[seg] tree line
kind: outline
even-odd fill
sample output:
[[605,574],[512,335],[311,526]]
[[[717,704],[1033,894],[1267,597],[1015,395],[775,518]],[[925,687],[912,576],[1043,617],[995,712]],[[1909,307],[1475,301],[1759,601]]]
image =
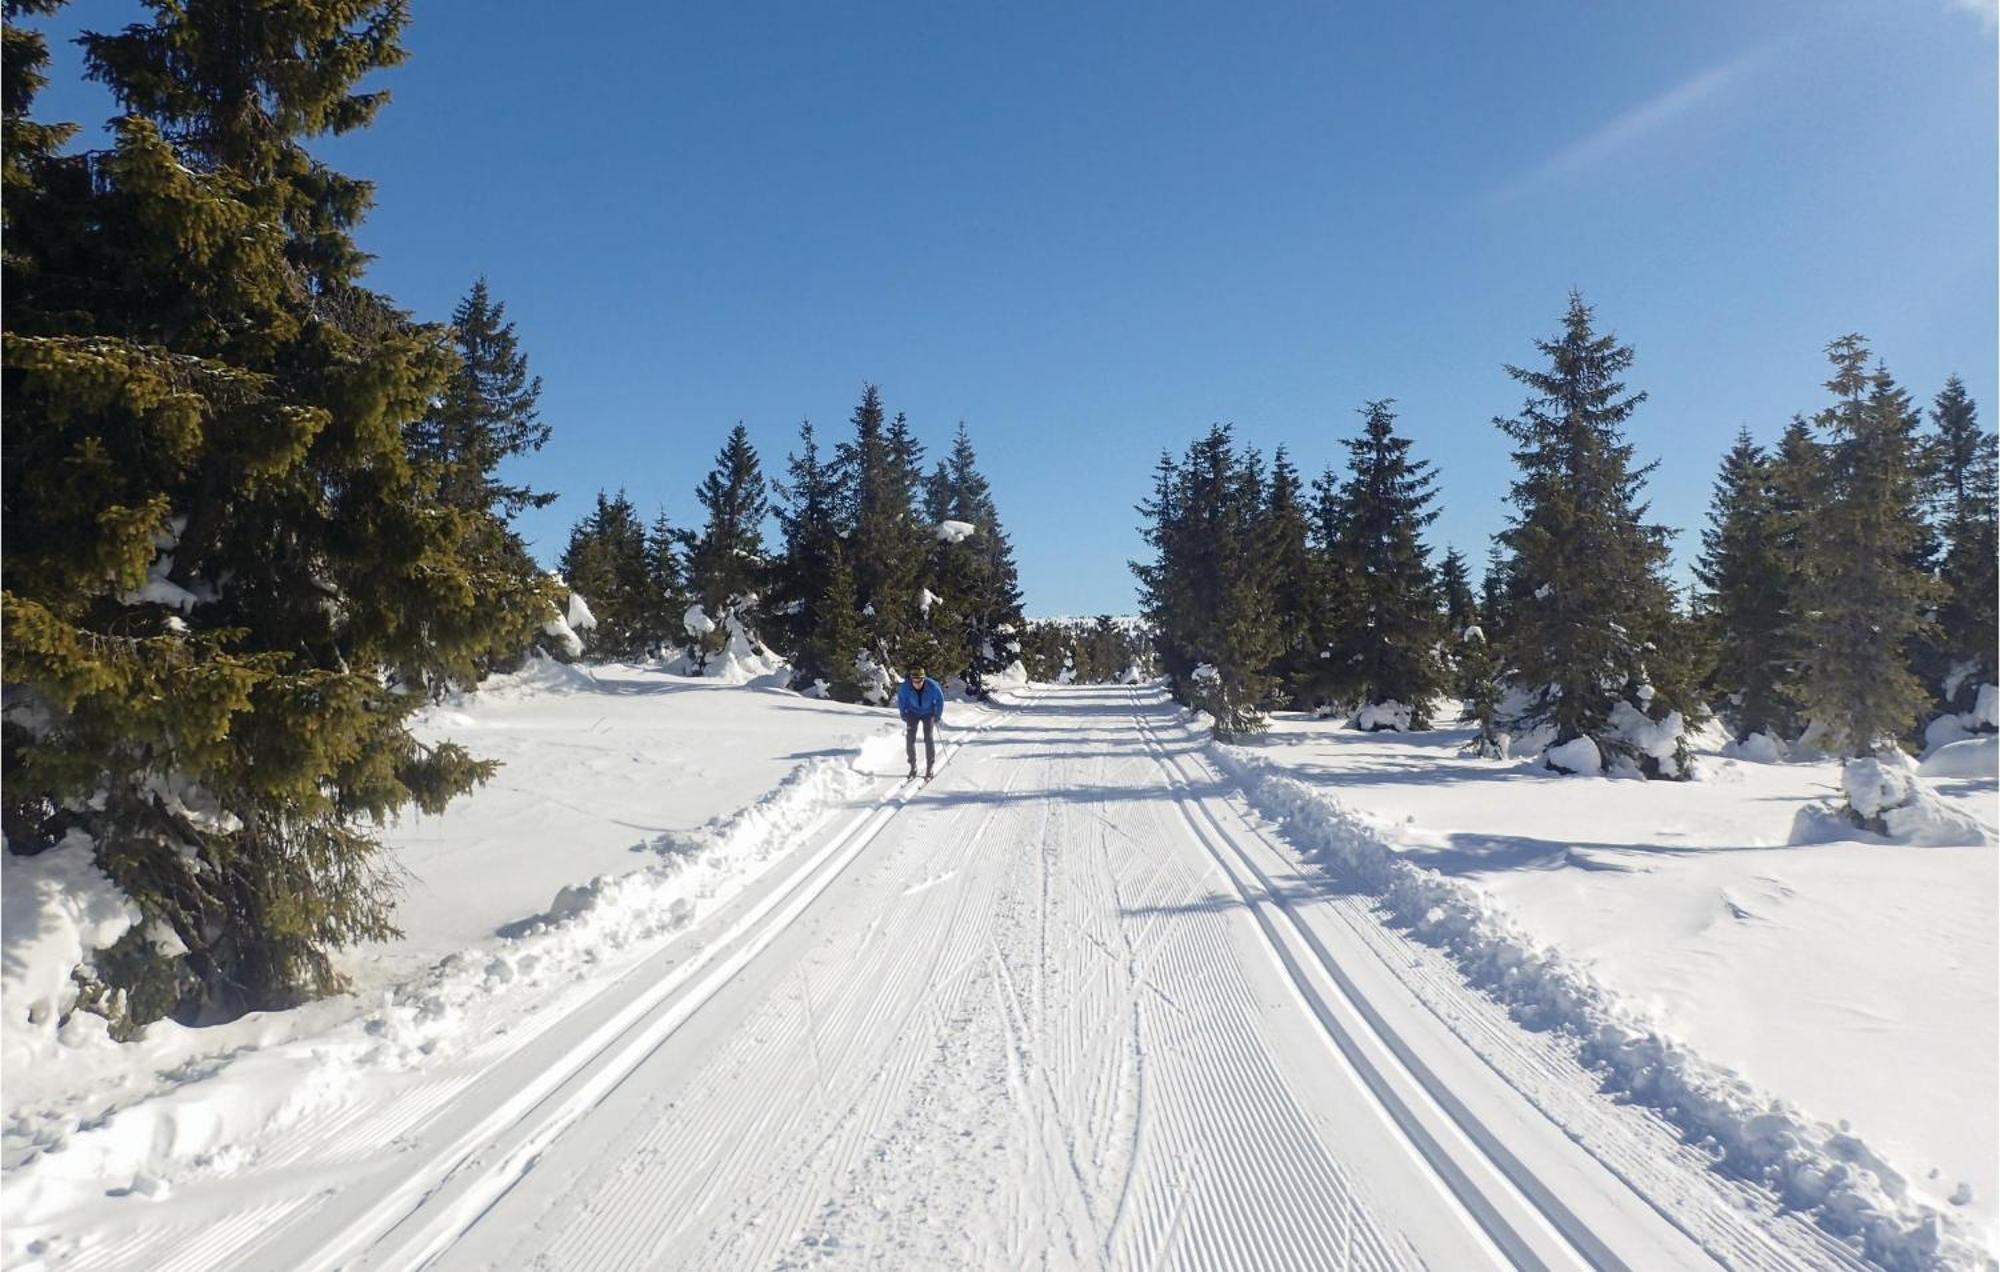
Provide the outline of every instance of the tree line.
[[[50,59],[43,36],[19,19],[55,12],[61,0],[7,0],[4,36],[4,216],[0,373],[7,411],[0,493],[8,540],[0,598],[6,645],[0,822],[10,854],[82,850],[144,916],[82,974],[78,1004],[109,1016],[119,1034],[163,1014],[200,1023],[339,990],[334,949],[396,935],[378,827],[405,808],[436,813],[496,771],[460,746],[413,737],[411,716],[441,694],[512,666],[562,630],[567,588],[535,562],[513,521],[554,496],[503,479],[503,464],[548,442],[540,391],[501,302],[479,281],[444,323],[421,321],[360,281],[367,258],[353,241],[373,190],[316,160],[307,142],[364,128],[388,100],[360,81],[402,61],[403,0],[149,5],[145,20],[81,38],[86,72],[118,102],[106,148],[72,150],[76,126],[34,118]],[[685,535],[660,520],[641,531],[626,501],[600,498],[563,560],[604,616],[587,635],[607,656],[683,639],[697,661],[719,653],[732,623],[756,622],[793,658],[802,686],[853,697],[909,659],[977,683],[1008,660],[1020,602],[1011,553],[966,435],[931,473],[905,419],[886,420],[872,388],[855,414],[853,435],[823,457],[808,425],[783,483],[768,489],[741,428],[698,493],[707,521]],[[761,522],[773,493],[783,545],[766,555]],[[690,633],[694,605],[717,621]]]
[[1625,430],[1646,396],[1623,383],[1634,351],[1596,328],[1594,311],[1573,293],[1559,334],[1536,342],[1540,364],[1506,369],[1529,393],[1518,412],[1493,421],[1514,446],[1506,524],[1495,537],[1479,590],[1456,549],[1434,562],[1424,533],[1436,514],[1436,472],[1399,432],[1392,401],[1367,403],[1343,472],[1330,469],[1306,485],[1282,446],[1268,461],[1219,424],[1180,455],[1162,454],[1141,518],[1151,558],[1133,564],[1162,663],[1177,696],[1209,713],[1224,736],[1257,729],[1271,708],[1321,709],[1364,728],[1425,728],[1441,702],[1478,722],[1473,747],[1487,754],[1552,749],[1554,766],[1629,768],[1656,778],[1686,775],[1690,729],[1718,714],[1739,741],[1757,734],[1854,756],[1909,742],[1940,712],[1965,712],[1995,676],[1995,440],[1956,378],[1934,400],[1930,426],[1858,335],[1830,343],[1829,404],[1794,420],[1769,454],[1745,433],[1723,462],[1691,596],[1681,598],[1667,576],[1672,531],[1650,520],[1644,487],[1653,465],[1640,462]]
[[[625,494],[598,493],[595,508],[575,524],[559,563],[563,583],[583,597],[596,624],[582,635],[582,653],[595,658],[675,658],[697,675],[735,644],[754,650],[768,644],[790,664],[793,688],[846,701],[882,701],[900,669],[921,666],[943,679],[959,678],[974,695],[1020,657],[1021,594],[1010,542],[964,423],[959,425],[947,455],[926,472],[923,447],[903,414],[887,418],[878,388],[868,385],[852,415],[849,434],[825,452],[810,421],[803,423],[783,479],[770,482],[742,424],[732,430],[695,494],[704,514],[700,528],[677,529],[662,511],[646,524]],[[765,524],[774,512],[779,542],[766,545]]]

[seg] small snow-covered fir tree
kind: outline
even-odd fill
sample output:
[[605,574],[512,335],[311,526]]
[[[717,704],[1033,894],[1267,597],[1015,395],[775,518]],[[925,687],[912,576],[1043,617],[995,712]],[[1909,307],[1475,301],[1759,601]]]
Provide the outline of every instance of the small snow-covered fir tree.
[[767,569],[763,546],[763,522],[769,510],[768,491],[758,456],[740,422],[731,431],[711,470],[697,487],[697,498],[708,514],[700,533],[684,532],[688,589],[708,619],[709,631],[689,633],[694,657],[694,669],[698,675],[729,640],[728,619],[732,617],[747,630],[754,630],[759,616],[757,605]]
[[[586,599],[596,619],[596,626],[583,635],[586,656],[595,659],[637,659],[660,645],[666,601],[655,586],[658,564],[634,505],[622,490],[613,497],[599,490],[593,509],[573,527],[558,568],[569,587]],[[676,627],[681,615],[671,615]]]

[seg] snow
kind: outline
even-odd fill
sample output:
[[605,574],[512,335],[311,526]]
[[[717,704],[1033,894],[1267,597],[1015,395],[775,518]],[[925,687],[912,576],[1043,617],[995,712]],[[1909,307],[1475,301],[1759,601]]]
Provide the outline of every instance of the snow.
[[579,593],[572,591],[567,601],[566,620],[569,627],[575,631],[579,632],[595,629],[597,622],[584,597]]
[[[61,1064],[62,1023],[79,995],[72,973],[88,963],[92,952],[110,947],[143,919],[138,907],[95,866],[91,837],[73,829],[55,846],[33,857],[0,852],[0,998],[6,1008],[5,1065],[9,1080],[25,1066]],[[90,1028],[89,1020],[76,1020],[76,1028]]]
[[135,1043],[111,1042],[99,1016],[76,1012],[60,1031],[56,1020],[76,995],[69,971],[141,920],[138,910],[91,865],[88,841],[78,834],[37,857],[0,856],[0,899],[4,899],[6,1128],[10,1168],[0,1200],[4,1227],[105,1201],[105,1188],[145,1195],[154,1183],[238,1168],[268,1151],[283,1127],[327,1112],[393,1102],[405,1081],[507,1032],[513,1012],[560,999],[724,902],[766,867],[770,855],[873,777],[857,766],[866,739],[891,725],[881,713],[780,692],[731,687],[622,664],[588,668],[541,659],[421,715],[416,732],[426,742],[454,739],[503,765],[495,778],[436,817],[413,815],[387,829],[387,865],[401,876],[398,940],[345,951],[339,965],[354,981],[355,994],[201,1030],[155,1021]]
[[943,520],[937,526],[935,531],[937,538],[941,541],[954,544],[962,542],[974,536],[978,532],[973,524],[956,520]]
[[[1154,686],[1032,687],[951,712],[935,785],[903,787],[902,734],[884,712],[632,666],[538,662],[423,714],[419,732],[503,761],[496,779],[446,812],[389,829],[394,864],[408,873],[402,939],[349,954],[354,995],[200,1031],[160,1025],[122,1046],[83,1026],[54,1063],[15,1066],[12,980],[0,1254],[10,1266],[407,1266],[1315,1266],[1334,1250],[1361,1266],[1847,1266],[1858,1253],[1890,1266],[1979,1266],[1994,1219],[1995,855],[1989,847],[1910,847],[1856,830],[1840,843],[1783,846],[1797,809],[1828,806],[1843,769],[1831,761],[1752,764],[1708,754],[1694,783],[1560,782],[1537,763],[1460,757],[1469,729],[1366,733],[1287,714],[1257,746],[1216,746]],[[69,846],[26,862],[87,903],[35,967],[63,965],[138,919]],[[1911,777],[1954,811],[1991,809],[1995,779]],[[4,882],[10,978],[17,904],[48,912],[10,859]]]
[[1943,778],[1992,779],[2000,769],[2000,735],[1990,734],[1949,743],[1932,752],[1922,763],[1919,770],[1923,776],[1934,779]]
[[691,636],[698,638],[707,636],[716,630],[716,624],[706,613],[702,605],[695,604],[688,607],[683,616],[684,630]]
[[[1901,845],[1831,815],[1844,772],[1837,761],[1751,762],[1712,753],[1699,757],[1697,782],[1564,783],[1554,796],[1548,772],[1529,763],[1459,755],[1473,729],[1364,735],[1281,713],[1266,743],[1243,752],[1347,810],[1400,861],[1438,873],[1539,952],[1559,953],[1652,1036],[1769,1096],[1782,1099],[1792,1119],[1850,1132],[1898,1175],[1910,1199],[1961,1215],[1990,1247],[1996,1228],[1995,1087],[2000,1041],[1993,1005],[2000,993],[1996,855],[1989,847]],[[1993,827],[1997,782],[1991,769],[1975,779],[1923,783],[1942,806]],[[1833,824],[1824,842],[1791,847],[1794,819],[1817,809]],[[1971,1200],[1950,1203],[1962,1182]]]
[[928,618],[934,605],[943,599],[925,588],[919,593],[919,607],[922,614]]
[[[1973,814],[1953,806],[1934,793],[1908,757],[1897,751],[1889,755],[1851,759],[1842,767],[1841,780],[1846,799],[1845,811],[1864,829],[1876,831],[1899,843],[1948,846],[1989,844],[1994,836]],[[1810,809],[1800,821],[1804,832],[1795,835],[1795,842],[1813,842],[1820,838],[1828,819],[1823,814],[1815,819]]]
[[1365,731],[1390,730],[1402,731],[1410,728],[1413,716],[1413,707],[1392,700],[1378,703],[1364,705],[1355,715],[1351,727]]
[[1566,743],[1550,747],[1542,755],[1543,763],[1556,771],[1572,775],[1595,776],[1603,771],[1602,756],[1596,742],[1588,737],[1578,737]]

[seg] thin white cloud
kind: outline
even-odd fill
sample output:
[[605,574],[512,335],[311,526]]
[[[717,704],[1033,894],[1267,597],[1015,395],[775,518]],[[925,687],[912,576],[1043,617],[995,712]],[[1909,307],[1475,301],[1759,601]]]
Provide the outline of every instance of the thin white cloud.
[[[1491,193],[1487,201],[1492,204],[1506,203],[1599,164],[1622,153],[1705,102],[1743,74],[1762,56],[1756,52],[1706,70],[1624,113],[1568,145]],[[1954,4],[2000,3],[2000,0],[1954,0]]]
[[1947,0],[1949,8],[1975,15],[1979,20],[1983,29],[1990,34],[2000,29],[2000,0]]

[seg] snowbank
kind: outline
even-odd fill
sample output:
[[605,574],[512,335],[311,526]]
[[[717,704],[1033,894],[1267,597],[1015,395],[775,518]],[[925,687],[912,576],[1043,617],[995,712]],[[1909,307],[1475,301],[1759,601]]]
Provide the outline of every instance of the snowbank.
[[1919,773],[1928,778],[1994,778],[2000,771],[2000,736],[1991,734],[1946,744],[1930,754],[1919,766]]
[[1842,767],[1842,785],[1846,798],[1845,811],[1854,825],[1902,843],[1949,846],[1992,842],[1990,834],[1972,817],[1945,802],[1928,789],[1910,759],[1898,751],[1889,755],[1851,759]]
[[1540,757],[1547,767],[1568,775],[1595,776],[1603,771],[1603,760],[1596,742],[1588,737],[1578,737],[1568,742],[1547,748]]
[[1726,1170],[1765,1185],[1789,1207],[1809,1213],[1822,1228],[1854,1242],[1868,1258],[1887,1267],[1984,1266],[1989,1262],[1956,1220],[1911,1196],[1902,1177],[1848,1130],[1818,1122],[1692,1053],[1596,982],[1587,970],[1555,951],[1538,946],[1478,889],[1402,860],[1375,828],[1266,760],[1239,748],[1210,744],[1211,757],[1304,854],[1377,896],[1392,921],[1450,954],[1469,981],[1494,996],[1530,1027],[1561,1030],[1575,1040],[1584,1063],[1598,1070],[1607,1091],[1658,1112],[1691,1141],[1710,1146]]
[[[389,1103],[442,1070],[458,1079],[503,1057],[502,1036],[532,1037],[536,1011],[548,1011],[729,900],[837,806],[874,782],[845,754],[811,758],[751,805],[690,832],[664,834],[651,841],[652,865],[559,888],[544,913],[511,926],[504,939],[448,955],[419,977],[368,996],[324,1026],[261,1045],[254,1042],[164,1074],[160,1087],[106,1115],[91,1112],[61,1130],[44,1124],[22,1163],[9,1169],[0,1208],[10,1264],[25,1255],[17,1233],[122,1192],[159,1197],[182,1185],[233,1175],[282,1158],[298,1132]],[[38,880],[61,881],[61,895],[79,900],[21,911],[52,916],[32,965],[47,969],[122,930],[135,916],[89,867],[86,855],[7,860],[7,921],[12,942],[18,906],[58,890]],[[16,880],[15,860],[41,866],[37,875]],[[24,991],[49,999],[58,989],[38,981]],[[201,1032],[156,1025],[161,1035],[187,1037]],[[258,1023],[248,1018],[226,1029],[240,1035]],[[314,1004],[322,1024],[338,1003]]]
[[71,1014],[80,988],[74,976],[95,951],[109,948],[144,918],[135,903],[95,866],[92,839],[74,829],[56,846],[35,856],[17,856],[0,848],[0,1003],[4,1003],[6,1070],[33,1063],[60,1064],[62,1043],[76,1044],[106,1028],[102,1016]]
[[1413,707],[1393,700],[1365,705],[1353,716],[1352,727],[1365,731],[1406,731],[1410,728],[1413,715]]

